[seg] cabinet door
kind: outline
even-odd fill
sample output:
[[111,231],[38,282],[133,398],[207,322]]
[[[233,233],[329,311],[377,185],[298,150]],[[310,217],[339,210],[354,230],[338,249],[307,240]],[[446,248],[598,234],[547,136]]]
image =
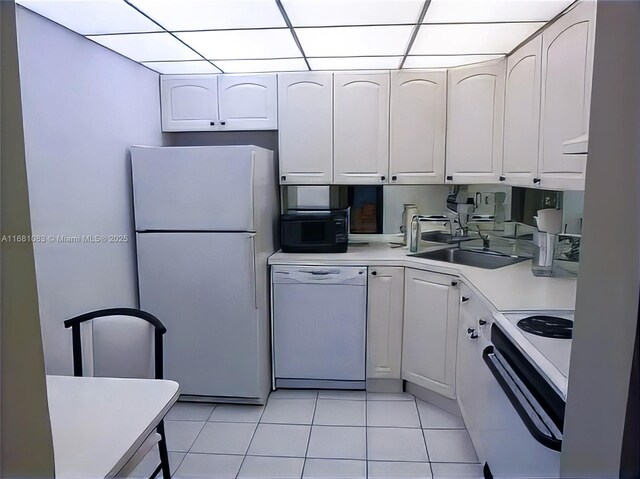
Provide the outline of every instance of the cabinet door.
[[277,97],[276,78],[275,74],[267,75],[240,76],[232,75],[221,75],[219,79],[218,92],[220,122],[223,130],[270,130],[277,129]]
[[335,73],[334,78],[334,183],[343,184],[381,184],[386,183],[388,171],[389,73],[354,74],[350,73]]
[[505,67],[506,61],[501,61],[469,67],[457,68],[449,70],[448,96],[449,102],[447,134],[446,182],[451,183],[498,183],[502,161],[502,142],[504,99]]
[[367,378],[381,378],[400,379],[401,365],[404,276],[404,267],[370,267],[368,282],[367,367]]
[[504,144],[502,173],[505,181],[511,185],[517,185],[530,187],[534,186],[533,179],[537,176],[538,160],[539,118],[540,113],[541,65],[542,36],[539,35],[508,57],[507,62],[504,128]]
[[333,152],[333,79],[331,73],[293,73],[278,75],[278,106],[280,183],[284,185],[295,184],[330,184],[332,180]]
[[405,272],[405,290],[404,325],[402,355],[402,378],[406,380],[450,398],[455,398],[455,372],[457,325],[459,304],[457,290],[452,284],[458,281],[454,277],[407,268]]
[[211,75],[196,75],[192,76],[178,75],[162,75],[161,80],[161,93],[162,127],[163,131],[198,131],[217,130],[219,126],[218,117],[217,76]]
[[539,170],[542,187],[558,189],[584,189],[584,177],[592,79],[596,2],[582,2],[543,31],[541,124]]
[[390,183],[395,184],[417,184],[442,183],[444,179],[446,115],[446,71],[416,72],[397,71],[391,73],[390,116]]

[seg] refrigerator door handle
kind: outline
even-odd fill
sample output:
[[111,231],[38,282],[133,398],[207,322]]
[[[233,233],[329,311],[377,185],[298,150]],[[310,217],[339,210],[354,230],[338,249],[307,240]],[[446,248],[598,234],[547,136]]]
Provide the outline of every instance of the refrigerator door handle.
[[255,234],[250,234],[249,239],[251,242],[251,265],[250,265],[253,269],[253,275],[254,279],[253,283],[254,295],[254,307],[257,311],[258,307],[258,280],[256,262],[256,255]]

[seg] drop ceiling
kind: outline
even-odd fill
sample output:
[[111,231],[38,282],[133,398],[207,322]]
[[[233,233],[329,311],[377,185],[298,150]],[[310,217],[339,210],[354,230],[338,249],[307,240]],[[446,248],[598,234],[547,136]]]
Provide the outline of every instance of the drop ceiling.
[[458,66],[499,58],[507,54],[570,5],[574,0],[232,0],[16,0],[23,6],[118,53],[161,73],[182,74],[273,72],[285,71],[434,68]]

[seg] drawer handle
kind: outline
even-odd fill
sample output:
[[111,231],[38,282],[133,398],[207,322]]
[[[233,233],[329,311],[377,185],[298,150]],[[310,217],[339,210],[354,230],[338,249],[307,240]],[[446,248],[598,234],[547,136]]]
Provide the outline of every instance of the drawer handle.
[[470,298],[468,297],[466,297],[462,296],[461,301],[462,303],[466,303],[468,302]]
[[210,121],[210,126],[215,126],[215,122],[214,121]]
[[376,276],[377,274],[377,272],[376,271],[372,271],[371,274],[371,275]]

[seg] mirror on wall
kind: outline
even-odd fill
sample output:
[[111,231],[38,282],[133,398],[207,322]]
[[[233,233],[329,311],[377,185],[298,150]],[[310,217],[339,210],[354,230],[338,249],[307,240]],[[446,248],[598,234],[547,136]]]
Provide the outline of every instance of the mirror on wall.
[[469,199],[473,204],[473,214],[503,216],[505,222],[517,222],[535,227],[534,217],[539,209],[548,208],[563,208],[563,232],[574,234],[581,234],[584,193],[577,191],[565,192],[494,185],[460,185],[455,187],[447,185],[365,185],[351,186],[334,185],[330,186],[294,186],[282,187],[282,205],[283,211],[289,208],[336,208],[351,207],[352,223],[352,233],[365,234],[399,234],[402,221],[403,204],[408,203],[416,204],[420,214],[441,214],[447,211],[447,197],[453,193],[457,194],[458,201]]

